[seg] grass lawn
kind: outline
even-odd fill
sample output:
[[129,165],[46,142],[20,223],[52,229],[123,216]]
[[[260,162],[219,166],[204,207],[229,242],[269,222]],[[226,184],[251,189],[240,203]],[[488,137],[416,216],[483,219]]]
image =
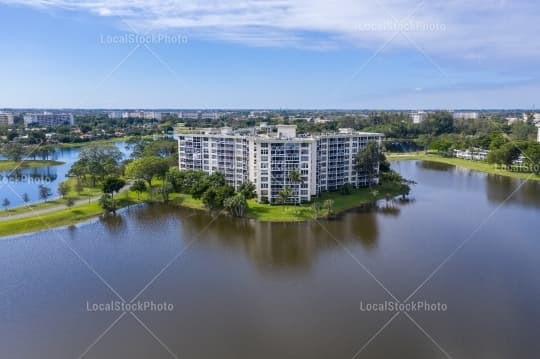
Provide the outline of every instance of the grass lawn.
[[35,168],[42,167],[57,166],[65,163],[60,161],[44,160],[26,160],[19,162],[12,161],[6,160],[0,160],[0,171],[12,171],[19,168]]
[[[33,232],[68,225],[73,225],[98,216],[104,211],[96,201],[68,208],[62,209],[52,212],[30,217],[12,220],[0,221],[0,236],[14,235],[19,234]],[[136,193],[126,192],[115,196],[118,209],[137,203]]]
[[413,152],[415,153],[399,154],[388,154],[387,156],[388,160],[394,161],[407,160],[422,160],[443,163],[469,169],[481,172],[522,179],[536,180],[540,181],[540,176],[536,175],[531,176],[531,173],[513,172],[498,168],[493,164],[481,161],[474,161],[455,158],[448,158],[430,153],[426,154],[423,152]]
[[83,142],[69,143],[61,143],[54,145],[55,147],[60,148],[76,148],[83,147],[88,145],[97,144],[108,144],[125,141],[129,138],[127,137],[114,137],[116,138],[104,139]]
[[97,203],[92,203],[44,214],[39,216],[32,217],[9,221],[0,222],[0,236],[12,235],[25,233],[73,224],[95,217],[103,211]]
[[[327,214],[325,210],[321,210],[318,214],[312,207],[311,203],[296,205],[274,205],[258,203],[254,200],[249,200],[246,213],[246,217],[266,222],[299,222],[311,220],[320,217],[325,217]],[[324,193],[320,198],[313,200],[322,204],[325,200],[330,199],[334,201],[334,208],[336,213],[341,212],[374,202],[376,200],[385,198],[387,195],[394,197],[401,194],[399,185],[394,183],[387,183],[382,185],[371,188],[365,188],[354,190],[350,195],[343,195],[337,192]],[[189,195],[180,195],[180,200],[177,205],[194,209],[203,210],[207,210],[201,200],[195,199]],[[373,196],[373,191],[377,191],[377,195]]]
[[[14,207],[7,210],[0,211],[0,218],[19,214],[28,212],[32,210],[38,210],[51,208],[59,206],[65,206],[66,200],[62,198],[56,198],[50,200],[22,206]],[[92,187],[84,187],[84,188],[80,195],[75,191],[75,187],[76,179],[70,178],[66,180],[70,186],[70,190],[66,196],[66,198],[70,198],[76,201],[95,197],[100,195],[102,191],[100,186]],[[57,196],[57,188],[51,188],[52,196]]]

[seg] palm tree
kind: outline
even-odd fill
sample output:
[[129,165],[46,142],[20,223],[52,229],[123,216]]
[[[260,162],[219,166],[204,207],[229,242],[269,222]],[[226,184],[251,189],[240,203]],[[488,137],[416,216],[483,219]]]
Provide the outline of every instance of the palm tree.
[[[296,184],[301,184],[303,181],[300,173],[298,170],[294,170],[290,172],[288,176],[290,181]],[[300,189],[298,189],[298,198],[300,194]],[[297,201],[295,201],[295,204],[297,204]]]
[[292,193],[291,187],[290,186],[286,186],[279,192],[278,197],[278,203],[282,204],[282,205],[286,204],[288,200]]

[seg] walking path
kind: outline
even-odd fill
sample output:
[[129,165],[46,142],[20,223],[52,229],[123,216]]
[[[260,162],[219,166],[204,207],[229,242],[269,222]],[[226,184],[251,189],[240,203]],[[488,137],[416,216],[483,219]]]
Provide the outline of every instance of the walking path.
[[[13,215],[0,217],[0,222],[7,221],[37,216],[44,214],[70,208],[63,204],[52,207],[42,209],[38,209],[34,210],[30,209],[26,212]],[[102,195],[92,197],[75,201],[73,207],[82,205],[90,203],[98,200]],[[130,183],[128,183],[117,193],[122,193],[127,191],[130,187]]]

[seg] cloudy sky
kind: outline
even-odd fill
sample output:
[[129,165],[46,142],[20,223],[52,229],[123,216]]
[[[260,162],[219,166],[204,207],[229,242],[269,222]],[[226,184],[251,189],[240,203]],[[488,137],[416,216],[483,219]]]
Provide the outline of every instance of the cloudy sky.
[[416,1],[394,0],[184,0],[180,1],[140,0],[77,1],[63,0],[0,0],[0,39],[3,49],[0,64],[0,107],[169,108],[366,108],[374,109],[487,108],[530,108],[539,104],[540,46],[539,28],[540,4],[532,0],[444,0]]

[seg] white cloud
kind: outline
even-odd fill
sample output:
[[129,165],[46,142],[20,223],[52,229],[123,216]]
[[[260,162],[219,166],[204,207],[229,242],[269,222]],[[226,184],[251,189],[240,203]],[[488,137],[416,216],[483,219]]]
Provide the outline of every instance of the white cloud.
[[[450,56],[476,62],[495,59],[533,58],[540,55],[540,39],[537,35],[537,24],[540,13],[540,7],[535,0],[518,0],[510,2],[503,0],[434,0],[422,2],[398,0],[215,0],[182,0],[178,1],[160,0],[111,0],[105,1],[83,0],[0,0],[0,3],[19,4],[41,8],[56,8],[90,12],[100,16],[116,16],[121,17],[142,31],[149,27],[157,31],[180,29],[196,36],[243,43],[254,46],[279,46],[328,49],[334,47],[364,47],[377,48],[392,37],[397,29],[403,29],[407,36],[397,36],[387,48],[413,48],[417,45],[431,54]],[[395,23],[407,19],[404,23]],[[416,44],[411,44],[408,37]]]

